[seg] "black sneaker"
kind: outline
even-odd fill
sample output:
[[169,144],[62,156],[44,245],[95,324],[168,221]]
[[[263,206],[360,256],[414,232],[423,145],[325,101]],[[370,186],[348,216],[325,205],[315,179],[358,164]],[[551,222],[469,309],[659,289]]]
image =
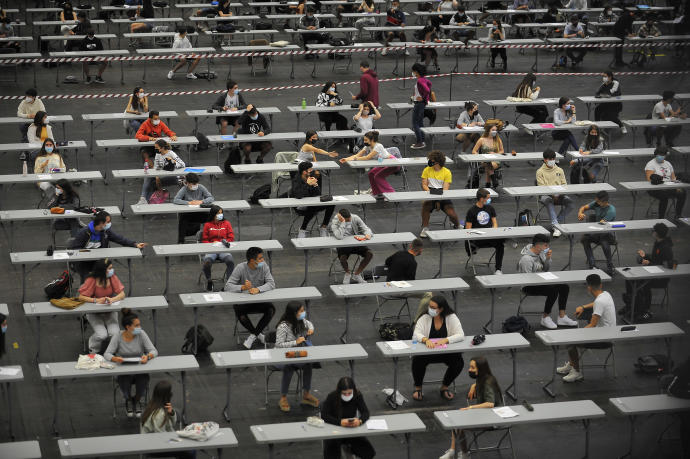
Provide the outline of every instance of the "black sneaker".
[[85,82],[85,84],[91,84],[92,80],[91,82],[91,77],[89,76],[87,76]]
[[97,76],[95,78],[95,82],[100,84],[104,84],[105,83],[103,79],[101,78],[103,77]]
[[213,291],[213,282],[212,280],[208,280],[206,286],[206,290],[210,292]]

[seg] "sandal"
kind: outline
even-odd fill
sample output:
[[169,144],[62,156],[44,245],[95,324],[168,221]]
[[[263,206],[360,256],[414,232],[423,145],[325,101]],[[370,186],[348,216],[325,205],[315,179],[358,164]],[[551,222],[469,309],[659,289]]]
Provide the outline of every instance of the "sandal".
[[446,388],[447,389],[441,389],[440,392],[441,397],[445,399],[446,400],[450,401],[454,399],[454,395],[450,390]]
[[[420,388],[419,390],[415,389],[413,392],[412,397],[415,401],[422,401],[423,399],[423,392]],[[416,395],[417,394],[419,395]]]
[[289,412],[290,411],[290,407],[288,402],[286,398],[281,398],[279,401],[279,406],[281,411],[285,412]]
[[314,407],[318,407],[319,405],[319,400],[311,394],[304,395],[301,401],[301,404],[306,405],[308,405]]

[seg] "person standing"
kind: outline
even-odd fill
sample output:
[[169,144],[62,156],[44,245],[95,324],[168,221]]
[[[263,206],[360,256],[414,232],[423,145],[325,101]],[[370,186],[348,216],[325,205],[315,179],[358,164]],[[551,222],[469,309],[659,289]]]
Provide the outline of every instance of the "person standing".
[[[627,134],[627,128],[620,122],[619,115],[622,110],[622,103],[618,102],[597,103],[594,111],[595,121],[612,121],[619,125],[622,134]],[[619,80],[615,78],[612,72],[608,70],[602,73],[602,83],[595,93],[595,97],[600,98],[611,98],[620,96],[622,94]]]
[[361,61],[359,69],[362,74],[360,77],[360,92],[356,95],[352,95],[352,100],[361,100],[363,104],[368,101],[374,104],[375,107],[379,107],[379,91],[377,73],[371,69],[368,61]]
[[431,91],[431,81],[425,78],[426,72],[426,67],[419,63],[415,63],[412,67],[412,76],[417,79],[414,87],[412,119],[412,128],[415,133],[416,141],[410,148],[415,149],[421,149],[426,148],[424,132],[420,129],[423,127],[424,111],[430,99]]

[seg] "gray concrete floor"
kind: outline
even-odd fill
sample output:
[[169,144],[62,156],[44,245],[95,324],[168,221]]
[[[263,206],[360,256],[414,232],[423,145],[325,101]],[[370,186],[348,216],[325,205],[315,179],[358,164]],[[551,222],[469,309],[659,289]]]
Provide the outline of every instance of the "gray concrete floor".
[[[32,358],[35,351],[35,323],[21,314],[19,270],[9,263],[7,238],[2,237],[0,300],[10,305],[8,352],[1,363],[23,365],[26,382],[13,388],[13,424],[17,440],[39,439],[46,458],[58,456],[50,425],[53,397],[49,386],[41,381]],[[256,445],[249,431],[249,425],[303,420],[314,411],[300,408],[294,401],[290,414],[280,413],[275,393],[264,406],[262,370],[250,369],[234,374],[230,425],[221,419],[226,376],[212,367],[207,356],[201,356],[201,371],[188,375],[188,412],[191,421],[214,420],[234,428],[242,448],[226,455],[254,457],[266,455],[266,449]],[[592,369],[583,382],[571,385],[555,383],[556,401],[592,399],[607,412],[607,418],[592,423],[591,458],[613,458],[627,450],[628,422],[615,414],[608,404],[608,397],[656,393],[656,377],[636,374],[632,365],[638,355],[663,352],[662,342],[642,342],[617,348],[618,377]],[[278,106],[284,112],[274,117],[273,131],[295,131],[295,118],[283,107],[299,104],[303,97],[312,104],[324,80],[357,81],[356,67],[345,73],[331,73],[329,59],[319,59],[320,78],[310,79],[311,62],[296,57],[296,80],[288,80],[289,60],[276,57],[273,75],[252,77],[244,60],[233,60],[233,76],[243,89],[314,83],[316,88],[245,92],[245,100],[258,106]],[[117,420],[111,417],[111,385],[100,379],[61,384],[60,436],[64,437],[108,435],[138,432],[138,425],[119,410]],[[381,389],[392,386],[392,365],[376,351],[377,324],[371,322],[375,301],[368,298],[352,310],[351,342],[359,342],[368,350],[370,359],[356,363],[357,381],[373,414],[390,413]],[[585,443],[581,423],[557,423],[514,428],[513,437],[520,458],[555,457],[572,458],[581,456]],[[191,258],[171,268],[173,287],[168,297],[170,308],[159,315],[159,353],[178,354],[193,314],[181,307],[177,293],[200,291],[197,260]],[[439,397],[434,383],[427,386],[424,403],[408,402],[400,411],[416,411],[428,427],[427,433],[412,435],[413,458],[435,458],[447,448],[448,436],[433,419],[433,410],[461,407],[470,381],[465,372],[457,379],[457,400],[448,404]],[[432,79],[438,99],[472,99],[480,101],[480,112],[487,118],[491,112],[481,100],[507,97],[522,77],[495,74],[488,76],[457,76]],[[328,273],[329,254],[320,252],[311,263],[311,282],[325,297],[313,303],[311,317],[316,327],[315,344],[334,344],[344,325],[343,303],[330,297]],[[456,245],[446,256],[445,275],[460,275],[473,287],[461,296],[457,311],[467,335],[477,334],[488,317],[490,297],[464,268],[466,254]],[[531,335],[531,348],[518,353],[520,398],[535,403],[552,401],[540,388],[551,375],[551,351]],[[55,69],[39,69],[38,83],[40,95],[126,93],[140,83],[142,64],[125,65],[125,86],[120,86],[117,65],[106,71],[104,86],[68,85],[55,88]],[[76,319],[44,320],[41,362],[74,360],[82,347]],[[216,60],[212,65],[222,78],[212,81],[166,80],[167,64],[159,61],[147,66],[146,92],[223,89],[227,60]],[[279,287],[297,286],[302,281],[303,253],[293,250],[287,236],[288,212],[279,215],[277,237],[286,249],[273,258],[273,273]],[[655,442],[669,419],[658,417],[641,421],[636,437],[636,458],[679,458],[679,441]],[[600,83],[600,76],[545,76],[538,79],[544,97],[592,95]],[[148,248],[143,261],[135,263],[133,296],[160,294],[163,288],[164,264]],[[216,338],[211,350],[238,350],[233,334],[235,318],[229,307],[202,311],[200,319]],[[81,113],[116,112],[123,110],[127,99],[46,100],[49,114],[71,114],[78,120]],[[621,76],[623,94],[658,93],[666,89],[687,92],[687,76]],[[215,95],[153,97],[151,108],[178,111],[209,108]],[[51,241],[47,225],[23,224],[17,235],[15,250],[43,250]],[[255,207],[242,217],[242,239],[268,239],[269,213]],[[688,316],[682,280],[671,283],[671,317],[656,310],[655,320],[671,320],[686,329]],[[174,218],[159,218],[147,223],[143,240],[151,244],[175,243],[176,225]],[[21,209],[35,207],[41,196],[32,186],[16,186],[3,192],[3,208]],[[314,374],[314,393],[322,400],[348,370],[339,364],[326,364]],[[621,263],[634,264],[636,248],[651,248],[651,234],[637,232],[620,236]],[[43,301],[43,285],[60,271],[56,266],[40,266],[28,275],[28,301]],[[367,208],[368,222],[375,232],[390,232],[394,209],[386,203]],[[123,184],[113,181],[94,185],[97,205],[120,205]],[[614,160],[614,182],[642,179],[644,161]],[[320,445],[313,443],[297,443],[278,449],[277,458],[319,458]],[[381,103],[408,101],[411,83],[381,82]],[[528,185],[533,183],[535,167],[524,164],[505,169],[505,185]],[[401,438],[379,437],[374,440],[378,458],[399,458],[404,452]],[[488,357],[502,387],[509,384],[511,367],[508,353],[493,353]],[[519,292],[514,289],[499,293],[496,317],[499,321],[514,314]],[[220,199],[239,199],[239,178],[223,176],[215,184],[214,195]],[[431,277],[438,267],[438,249],[429,245],[419,260],[418,278]],[[353,193],[356,176],[346,167],[332,175],[334,193]],[[122,150],[108,153],[111,169],[138,167],[138,153]],[[420,231],[419,203],[402,208],[400,231]],[[597,72],[607,67],[610,51],[591,51],[578,71]],[[31,83],[30,69],[20,69],[20,82],[0,85],[1,94],[20,95]],[[141,220],[116,218],[113,230],[139,240]],[[514,201],[502,198],[495,201],[500,226],[512,225]],[[688,262],[687,228],[672,231],[678,261]],[[125,137],[120,122],[109,122],[97,128],[96,139]],[[621,218],[629,218],[632,202],[629,194],[619,191],[611,197]],[[684,63],[667,51],[650,70],[679,70]],[[510,70],[526,71],[532,63],[531,50],[524,56],[510,50]],[[96,149],[94,158],[81,151],[80,169],[100,169],[105,153]],[[626,104],[623,116],[642,119],[651,108],[650,103]],[[2,174],[21,173],[21,165],[15,154],[5,155],[0,167]],[[504,272],[514,272],[523,241],[515,248],[507,244]],[[68,124],[68,139],[88,139],[88,124],[78,121]],[[216,151],[194,152],[192,166],[215,165]],[[408,362],[401,363],[401,391],[409,397],[413,387]],[[573,286],[568,310],[589,301],[584,287]],[[532,138],[522,133],[510,139],[516,151],[532,151]],[[190,135],[193,121],[183,116],[170,124],[179,135]],[[688,338],[673,341],[673,356],[677,362],[688,355]],[[20,141],[16,126],[1,125],[2,143]],[[554,241],[556,266],[567,261],[567,241]],[[395,60],[389,56],[378,59],[379,76],[388,79]],[[126,202],[131,205],[138,199],[140,181],[126,184]],[[614,133],[612,148],[631,148],[632,136]],[[394,113],[386,108],[377,127],[395,127]],[[462,71],[471,69],[476,55],[463,51],[459,64]],[[19,101],[2,101],[0,116],[12,116]],[[616,278],[609,288],[620,306],[623,282]],[[465,169],[453,167],[454,187],[464,186]],[[395,249],[377,247],[373,264],[379,264]],[[6,409],[0,417],[0,440],[8,442]],[[79,65],[61,66],[60,73],[80,76]],[[575,247],[575,268],[585,268],[584,253]],[[440,56],[442,72],[452,69],[455,58]],[[453,147],[449,138],[437,139],[437,147],[449,153]],[[554,54],[541,51],[541,70],[546,70]],[[207,134],[216,134],[214,121],[205,121],[200,130]],[[258,176],[247,186],[250,191],[269,180]],[[303,122],[302,128],[318,128],[314,116]],[[685,128],[676,144],[687,145],[690,139]],[[463,216],[470,203],[456,202],[456,210]],[[443,125],[449,113],[439,110],[436,125]],[[679,171],[684,169],[683,158],[669,158]],[[291,150],[290,144],[274,144],[274,151]],[[175,405],[181,405],[179,386],[175,386]],[[440,376],[442,368],[431,368],[429,377]],[[638,204],[638,216],[647,207],[647,199]],[[74,154],[67,154],[68,167],[74,167]],[[279,376],[273,376],[270,387],[278,388]],[[419,170],[410,173],[415,188]],[[577,206],[587,203],[587,197],[577,197]],[[403,118],[401,126],[410,125],[410,114]],[[511,109],[500,115],[512,121]],[[583,103],[578,106],[580,117],[585,119]],[[150,318],[144,317],[144,328],[151,328]],[[345,86],[340,92],[354,91],[356,86]],[[87,187],[81,186],[80,193],[88,197]],[[400,177],[392,177],[393,185],[399,185]],[[537,143],[539,151],[550,143]],[[285,305],[277,304],[280,315]],[[638,132],[638,146],[644,142]]]

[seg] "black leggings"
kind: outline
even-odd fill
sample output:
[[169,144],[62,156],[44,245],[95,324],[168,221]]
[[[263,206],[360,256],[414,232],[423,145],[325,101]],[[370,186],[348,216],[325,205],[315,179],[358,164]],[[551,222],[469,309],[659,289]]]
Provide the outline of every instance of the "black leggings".
[[457,377],[461,373],[464,366],[464,361],[461,353],[445,353],[443,354],[416,356],[412,358],[412,370],[414,383],[415,387],[422,387],[427,365],[434,363],[444,363],[448,367],[444,375],[442,385],[449,386]]
[[324,440],[324,459],[341,459],[341,445],[345,444],[349,446],[353,454],[362,459],[371,459],[375,457],[376,452],[369,440],[363,437],[356,437],[339,440]]
[[467,240],[465,246],[468,256],[470,256],[470,243],[473,247],[480,248],[485,248],[492,247],[496,249],[495,265],[497,270],[501,270],[504,253],[504,239],[494,239],[490,240],[480,240],[469,242]]
[[564,311],[566,308],[569,291],[569,286],[565,284],[553,284],[549,285],[545,285],[529,286],[523,287],[522,291],[531,296],[546,296],[544,311],[545,314],[550,314],[551,310],[557,298],[558,299],[559,307],[559,311]]
[[622,109],[622,103],[601,103],[596,106],[594,111],[595,121],[612,121],[621,126],[621,122],[619,118],[619,115]]
[[337,124],[336,125],[336,130],[348,130],[348,120],[344,116],[339,113],[335,112],[325,113],[319,113],[319,120],[325,124],[325,130],[330,130],[333,123]]
[[[258,303],[254,304],[233,305],[237,319],[250,333],[257,336],[267,327],[275,313],[275,307],[270,303]],[[256,326],[254,326],[248,316],[250,314],[257,314],[262,312],[262,316]]]
[[331,219],[334,212],[335,206],[312,206],[304,208],[306,209],[299,213],[304,216],[300,229],[306,230],[310,221],[321,211],[325,211],[322,223],[323,226],[327,226]]

